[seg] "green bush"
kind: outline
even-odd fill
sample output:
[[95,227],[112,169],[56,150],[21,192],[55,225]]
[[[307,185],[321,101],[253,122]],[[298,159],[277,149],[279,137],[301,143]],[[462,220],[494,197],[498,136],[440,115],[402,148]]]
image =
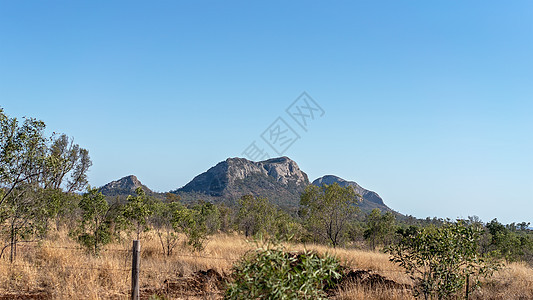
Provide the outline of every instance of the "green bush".
[[334,287],[336,281],[341,278],[341,267],[336,258],[329,256],[322,257],[313,252],[293,253],[284,251],[277,246],[273,249],[258,249],[247,255],[233,267],[234,282],[229,285],[225,295],[225,299],[325,299],[327,295],[325,290]]
[[430,226],[422,228],[411,227],[406,231],[402,231],[403,237],[399,243],[388,248],[388,252],[392,255],[390,260],[402,266],[415,282],[415,296],[421,295],[426,299],[446,299],[457,298],[463,291],[466,298],[480,283],[480,278],[489,277],[500,265],[488,256],[479,253],[479,240],[482,230],[480,226],[466,224],[462,219],[455,222],[447,222],[440,226]]

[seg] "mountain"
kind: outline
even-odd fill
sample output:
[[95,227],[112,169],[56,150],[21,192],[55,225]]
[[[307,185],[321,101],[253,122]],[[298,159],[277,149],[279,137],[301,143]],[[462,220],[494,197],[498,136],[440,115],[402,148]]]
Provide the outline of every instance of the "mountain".
[[382,198],[376,193],[365,189],[355,182],[345,180],[339,177],[332,175],[326,175],[313,181],[312,184],[315,185],[320,186],[324,184],[328,185],[336,183],[342,187],[349,186],[353,187],[356,193],[362,196],[363,199],[359,206],[363,212],[370,212],[372,209],[377,208],[381,209],[383,211],[393,211],[385,205]]
[[[216,203],[223,202],[232,207],[240,197],[247,194],[264,197],[284,208],[294,211],[299,205],[300,195],[310,183],[307,174],[300,169],[296,162],[287,157],[281,157],[257,162],[241,158],[229,158],[210,168],[205,172],[195,177],[184,186],[172,192],[181,196],[183,202],[194,202],[199,199]],[[383,211],[393,211],[384,204],[383,200],[377,193],[365,189],[355,182],[346,180],[333,175],[327,175],[313,181],[312,184],[317,185],[337,183],[341,186],[352,186],[356,192],[362,196],[364,200],[358,205],[365,214],[375,208],[379,208]],[[110,182],[99,189],[106,196],[121,196],[134,195],[136,187],[142,187],[146,193],[157,197],[162,195],[153,192],[139,181],[136,176],[130,175],[118,180]]]
[[126,196],[135,194],[135,188],[142,187],[144,191],[148,194],[152,194],[153,192],[139,181],[135,175],[130,175],[109,183],[98,189],[103,195],[108,196]]
[[224,161],[219,163],[205,172],[197,176],[189,183],[173,192],[182,195],[182,199],[187,199],[187,195],[206,196],[212,199],[221,200],[231,203],[243,195],[250,194],[258,196],[266,197],[273,202],[281,206],[288,208],[293,208],[297,206],[299,202],[300,194],[310,183],[308,177],[298,166],[295,162],[287,157],[280,157],[258,162],[254,162],[243,158],[229,158]]

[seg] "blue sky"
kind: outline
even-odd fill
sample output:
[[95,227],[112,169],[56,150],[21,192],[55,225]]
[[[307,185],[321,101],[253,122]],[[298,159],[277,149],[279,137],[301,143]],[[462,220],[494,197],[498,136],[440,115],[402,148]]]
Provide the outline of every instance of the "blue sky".
[[[235,1],[0,1],[0,104],[11,117],[31,116],[44,120],[50,131],[64,132],[89,151],[94,164],[88,177],[94,187],[133,173],[153,190],[166,191],[181,187],[198,174],[228,157],[243,156],[243,151],[253,140],[268,149],[259,136],[278,117],[285,118],[301,136],[286,152],[313,179],[326,174],[335,174],[379,193],[391,208],[414,216],[463,217],[476,214],[486,221],[496,217],[502,222],[533,221],[533,4],[529,1],[339,1],[335,2]],[[284,111],[304,90],[325,110],[324,115],[310,121],[307,132],[300,129]]]

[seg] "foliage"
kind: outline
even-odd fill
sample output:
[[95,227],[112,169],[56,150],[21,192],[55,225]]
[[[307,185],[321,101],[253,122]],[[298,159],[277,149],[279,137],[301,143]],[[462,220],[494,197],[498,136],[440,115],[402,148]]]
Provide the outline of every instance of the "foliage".
[[151,204],[145,192],[141,187],[137,187],[135,191],[136,196],[128,196],[127,200],[127,204],[123,207],[123,215],[126,222],[134,228],[136,235],[137,240],[139,240],[141,233],[150,230],[147,224],[148,218],[152,215]]
[[2,191],[0,195],[0,230],[9,240],[7,244],[10,248],[10,261],[16,257],[16,247],[18,242],[44,236],[48,228],[49,220],[60,214],[72,198],[64,195],[62,189],[69,193],[81,190],[87,185],[86,173],[91,164],[87,150],[81,148],[68,139],[65,135],[46,137],[44,132],[45,126],[44,122],[31,118],[27,118],[21,123],[15,118],[8,117],[0,107],[0,187]]
[[325,289],[333,287],[336,280],[341,278],[341,268],[336,258],[329,256],[323,258],[313,252],[293,253],[283,251],[279,246],[271,249],[258,249],[241,259],[233,268],[234,283],[229,284],[225,295],[225,299],[326,299]]
[[204,249],[208,234],[208,230],[206,225],[205,220],[200,211],[193,209],[183,208],[174,212],[174,219],[173,225],[176,231],[182,232],[186,235],[187,239],[187,244],[191,246],[194,250],[199,251]]
[[179,197],[174,194],[168,193],[166,195],[166,202],[160,201],[156,201],[152,206],[153,214],[150,220],[155,229],[161,245],[164,255],[169,256],[172,254],[173,250],[177,244],[179,237],[172,225],[175,212],[183,209],[183,205],[179,201]]
[[354,218],[359,210],[356,205],[359,201],[361,197],[357,195],[352,187],[342,187],[335,183],[331,185],[323,185],[320,187],[313,185],[309,185],[302,194],[300,202],[301,208],[300,213],[308,230],[330,244],[334,247],[338,246],[342,241],[348,229],[348,225]]
[[239,208],[236,220],[239,229],[243,231],[246,237],[254,236],[263,233],[268,232],[274,221],[273,220],[275,210],[275,206],[269,202],[267,198],[261,197],[256,197],[252,195],[244,195],[239,200]]
[[517,224],[513,223],[506,225],[499,223],[497,219],[495,219],[485,225],[489,234],[489,243],[486,247],[488,251],[494,251],[499,257],[509,261],[525,260],[531,263],[533,256],[533,235],[528,228],[529,224],[524,222]]
[[220,212],[217,206],[209,202],[204,201],[200,199],[197,204],[192,207],[192,209],[198,211],[200,216],[201,222],[205,224],[206,233],[209,235],[217,233],[219,230],[221,225],[220,216]]
[[393,234],[395,226],[395,219],[394,215],[390,212],[384,213],[383,215],[379,209],[375,208],[367,217],[366,222],[367,228],[364,232],[364,238],[370,241],[372,249],[375,249],[377,244],[386,244],[391,242],[390,238]]
[[75,237],[80,244],[84,246],[95,255],[97,255],[101,249],[101,247],[111,242],[111,237],[112,237],[108,212],[109,212],[109,206],[104,195],[95,188],[88,188],[87,193],[85,193],[79,203],[79,207],[82,212],[82,218],[77,228],[71,232],[71,236]]
[[457,295],[464,287],[468,280],[470,285],[465,288],[467,294],[479,286],[479,278],[491,276],[493,271],[499,267],[497,263],[478,253],[478,243],[482,230],[479,226],[471,225],[466,225],[464,221],[460,220],[456,222],[447,222],[440,227],[432,226],[420,228],[411,227],[407,230],[401,232],[405,234],[397,245],[392,245],[387,251],[392,255],[390,260],[401,265],[416,283],[415,296],[422,295],[427,299],[434,297],[447,299]]

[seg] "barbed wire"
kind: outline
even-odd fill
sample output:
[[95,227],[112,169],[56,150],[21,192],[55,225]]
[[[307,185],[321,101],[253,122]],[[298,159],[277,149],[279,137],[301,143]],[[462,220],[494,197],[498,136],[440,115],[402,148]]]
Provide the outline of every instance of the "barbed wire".
[[11,263],[0,262],[0,265],[12,267],[30,268],[41,269],[48,269],[65,270],[63,269],[72,270],[101,270],[114,271],[131,272],[131,269],[108,268],[103,267],[73,266],[68,266],[64,265],[60,266],[42,265],[34,265],[36,264],[31,265],[27,264]]
[[[17,247],[41,248],[56,249],[72,250],[81,251],[79,250],[87,251],[87,249],[82,247],[55,246],[47,245],[36,245],[25,244],[21,245],[17,245]],[[203,255],[183,254],[172,254],[171,257],[181,257],[200,258],[220,260],[235,261],[241,258],[235,258],[223,257]],[[119,252],[131,254],[132,252],[131,248],[127,250],[125,249],[101,249],[102,252]],[[144,250],[141,250],[141,254]]]
[[[66,269],[89,270],[102,270],[126,272],[131,272],[131,268],[110,268],[94,266],[95,267],[87,266],[79,266],[81,267],[64,265],[60,266],[40,265],[30,265],[5,262],[0,261],[0,265],[15,267],[27,267],[41,269]],[[180,253],[173,253],[168,257],[177,257],[197,259],[222,260],[230,262],[234,262],[242,258],[240,257],[226,257],[207,255],[184,254]],[[16,245],[18,247],[41,248],[58,249],[78,251],[82,250],[87,252],[87,249],[82,247],[64,246],[58,246],[38,244],[25,244]],[[166,274],[171,275],[180,274],[180,272],[172,271],[167,271],[141,268],[140,271],[145,274]],[[393,269],[387,269],[378,268],[374,269],[368,269],[369,272],[378,273],[382,272],[387,273],[405,273],[405,270]],[[132,249],[102,249],[101,252],[119,252],[129,254],[125,257],[131,257],[132,253]],[[356,270],[365,270],[361,268]],[[141,249],[141,257],[143,251]],[[143,261],[141,260],[141,266]]]
[[[17,244],[17,248],[21,247],[36,248],[58,249],[71,250],[80,250],[87,251],[87,248],[82,247],[64,246],[56,246],[39,244],[35,245],[27,244]],[[101,249],[101,251],[106,252],[126,252],[130,253],[133,251],[130,249]]]

